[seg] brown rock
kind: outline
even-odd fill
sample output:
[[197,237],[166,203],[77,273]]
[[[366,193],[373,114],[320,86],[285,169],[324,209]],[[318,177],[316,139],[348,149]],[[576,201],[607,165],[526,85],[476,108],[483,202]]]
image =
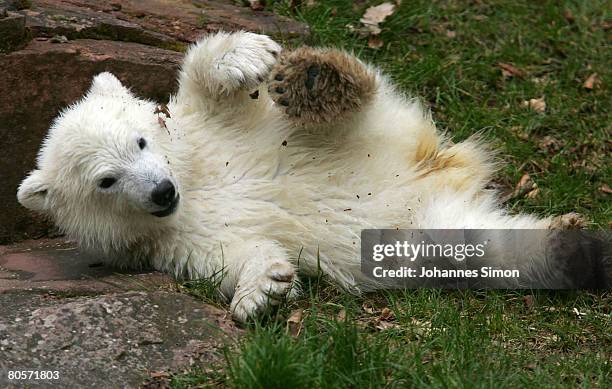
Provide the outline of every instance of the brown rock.
[[234,30],[242,29],[269,35],[278,39],[288,39],[296,37],[303,37],[309,35],[310,31],[307,25],[292,20],[288,18],[276,15],[270,12],[256,11],[246,7],[236,7],[219,1],[199,0],[192,2],[201,7],[204,18],[206,29],[209,31],[216,31],[229,29]]
[[3,7],[0,11],[0,53],[10,51],[22,45],[26,41],[27,37],[25,26],[25,17],[20,14],[12,12],[8,12]]
[[222,358],[220,347],[242,333],[227,318],[226,312],[200,302],[182,293],[158,292],[131,292],[94,297],[52,298],[26,293],[0,294],[0,371],[21,370],[57,371],[57,379],[45,380],[27,379],[8,381],[6,373],[0,375],[0,387],[7,388],[29,387],[98,388],[138,387],[150,376],[150,372],[165,372],[166,377],[170,373],[180,371],[195,363],[202,366],[213,364]]
[[26,174],[35,167],[36,154],[51,122],[58,112],[81,97],[87,90],[94,75],[103,71],[110,71],[131,87],[138,95],[160,101],[165,101],[176,86],[176,72],[183,54],[133,43],[91,40],[77,40],[62,44],[33,40],[22,50],[8,54],[0,54],[0,130],[0,220],[0,243],[41,236],[48,232],[48,225],[39,217],[34,217],[18,204],[16,197],[17,187]]
[[94,0],[45,0],[39,2],[47,6],[66,7],[68,3],[73,7],[103,12],[110,12],[118,19],[139,25],[143,29],[160,33],[171,37],[180,42],[193,42],[202,34],[221,30],[228,31],[245,30],[267,34],[279,38],[289,38],[308,35],[309,31],[308,26],[285,17],[268,12],[254,11],[248,7],[240,7],[228,1],[194,0],[125,0],[113,2],[121,6],[110,10],[107,3]]
[[10,9],[13,10],[21,10],[31,8],[32,4],[31,0],[0,0],[0,3],[2,3]]
[[[96,39],[103,39],[133,42],[170,49],[182,49],[181,45],[177,43],[175,38],[143,27],[137,23],[133,23],[129,20],[123,20],[107,13],[101,12],[90,6],[87,1],[35,0],[35,8],[22,11],[26,18],[26,27],[32,37],[51,37],[60,35],[72,39],[81,39],[85,38]],[[106,4],[98,1],[97,4]]]
[[0,371],[24,369],[58,371],[57,380],[7,380],[7,374],[0,374],[0,387],[8,388],[48,386],[112,388],[117,387],[138,387],[145,382],[156,384],[195,363],[201,366],[216,364],[221,355],[219,348],[242,333],[229,318],[229,312],[203,303],[189,296],[175,292],[174,283],[171,278],[156,272],[124,272],[101,265],[99,257],[85,253],[75,247],[73,243],[55,239],[23,242],[12,246],[0,246],[0,363]]
[[[239,7],[228,2],[202,0],[198,1],[178,0],[126,0],[110,3],[97,0],[33,0],[31,8],[18,10],[19,14],[25,16],[26,29],[31,37],[50,37],[58,35],[65,36],[69,39],[103,39],[135,42],[174,50],[183,51],[188,43],[194,42],[198,37],[206,33],[222,30],[230,31],[246,30],[268,34],[283,40],[306,35],[310,32],[306,25],[269,12],[255,12],[247,7]],[[16,6],[10,9],[17,11]]]
[[0,246],[0,294],[12,292],[42,292],[52,295],[70,295],[93,294],[139,290],[175,289],[175,282],[171,277],[151,270],[136,271],[122,271],[104,264],[102,257],[84,252],[76,247],[74,243],[59,239],[43,239],[35,241],[26,241],[10,246]]

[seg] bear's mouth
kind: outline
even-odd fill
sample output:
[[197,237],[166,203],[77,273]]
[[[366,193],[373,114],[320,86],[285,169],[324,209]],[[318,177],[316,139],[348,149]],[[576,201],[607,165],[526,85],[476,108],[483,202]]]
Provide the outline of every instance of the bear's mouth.
[[180,195],[177,195],[169,206],[165,209],[151,213],[151,215],[158,217],[165,217],[170,215],[174,213],[176,210],[178,206],[180,198]]

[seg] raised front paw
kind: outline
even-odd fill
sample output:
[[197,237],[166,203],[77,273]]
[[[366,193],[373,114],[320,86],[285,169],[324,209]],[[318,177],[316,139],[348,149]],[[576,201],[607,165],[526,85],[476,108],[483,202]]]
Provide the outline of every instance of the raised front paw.
[[213,65],[218,73],[219,81],[227,91],[240,88],[254,88],[265,80],[276,62],[278,56],[281,51],[281,47],[268,36],[245,32],[232,35],[227,49],[218,59]]
[[355,57],[338,50],[326,49],[301,48],[283,55],[271,75],[268,89],[270,95],[274,102],[284,109],[287,115],[303,123],[328,123],[338,119],[347,113],[359,110],[372,96],[375,90],[375,75],[368,68]]
[[232,316],[236,321],[245,322],[250,318],[257,317],[272,307],[279,304],[289,296],[297,292],[295,269],[289,262],[274,262],[266,266],[262,274],[250,274],[248,270],[242,275],[231,303],[231,308]]
[[236,33],[220,33],[207,37],[190,50],[186,57],[184,71],[199,84],[209,89],[212,94],[229,94],[241,89],[254,89],[267,78],[281,51],[281,47],[268,36],[247,32],[238,32]]

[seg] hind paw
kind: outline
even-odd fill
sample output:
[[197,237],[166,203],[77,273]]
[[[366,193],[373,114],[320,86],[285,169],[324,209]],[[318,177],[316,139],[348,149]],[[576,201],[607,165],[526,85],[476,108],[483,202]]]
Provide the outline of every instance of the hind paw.
[[269,94],[274,102],[291,118],[304,123],[329,123],[348,113],[359,110],[371,97],[375,88],[375,79],[373,74],[356,58],[338,50],[303,48],[284,55],[271,74],[268,88]]

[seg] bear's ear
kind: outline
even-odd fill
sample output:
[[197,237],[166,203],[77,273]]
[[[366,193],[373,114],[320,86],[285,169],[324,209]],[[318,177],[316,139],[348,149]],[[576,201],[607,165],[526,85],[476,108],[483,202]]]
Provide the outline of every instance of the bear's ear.
[[41,170],[38,169],[31,172],[29,176],[25,179],[23,181],[18,188],[17,197],[20,204],[29,209],[39,212],[44,212],[46,209],[46,202],[48,185]]
[[88,95],[100,95],[121,97],[122,96],[132,96],[129,90],[123,86],[119,79],[118,79],[112,74],[108,72],[104,72],[97,75],[93,78],[92,84],[89,90]]

